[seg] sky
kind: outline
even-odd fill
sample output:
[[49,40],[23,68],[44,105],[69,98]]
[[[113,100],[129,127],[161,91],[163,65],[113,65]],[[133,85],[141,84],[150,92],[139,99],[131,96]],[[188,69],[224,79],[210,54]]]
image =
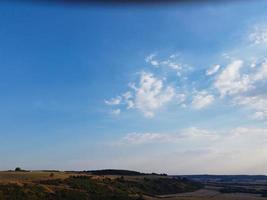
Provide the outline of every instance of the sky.
[[145,5],[139,4],[108,5],[100,4],[57,4],[10,2],[0,2],[0,157],[0,171],[19,167],[27,169],[87,170],[111,168],[173,174],[267,174],[267,1],[235,1],[224,3],[213,3],[207,0],[200,3],[178,3]]

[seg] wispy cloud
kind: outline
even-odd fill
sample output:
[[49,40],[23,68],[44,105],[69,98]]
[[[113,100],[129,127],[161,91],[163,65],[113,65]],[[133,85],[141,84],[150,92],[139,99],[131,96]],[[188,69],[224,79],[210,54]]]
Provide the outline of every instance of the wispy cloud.
[[111,114],[115,115],[119,115],[121,112],[121,110],[119,109],[115,109],[111,111]]
[[[262,85],[265,85],[267,81],[267,66],[266,62],[258,62],[252,69],[249,64],[244,61],[239,60],[235,60],[227,66],[218,76],[214,84],[222,96],[228,95],[236,105],[242,106],[246,109],[248,108],[255,111],[251,118],[264,120],[267,116],[267,111],[266,106],[267,100],[266,91],[264,90]],[[243,68],[243,71],[240,70]]]
[[206,71],[206,75],[209,76],[210,76],[217,73],[221,66],[217,64],[218,65],[215,65],[210,68]]
[[181,131],[177,133],[130,133],[125,136],[121,139],[121,143],[124,144],[133,144],[137,145],[149,143],[178,143],[182,141],[189,140],[204,140],[202,139],[208,140],[212,140],[212,141],[216,140],[220,138],[220,136],[217,132],[213,133],[209,131],[203,129],[199,129],[194,127],[192,127]]
[[175,137],[171,135],[167,134],[153,133],[131,133],[129,134],[128,134],[123,138],[121,142],[123,143],[138,144],[152,143],[159,142],[172,142]]
[[240,105],[245,107],[245,108],[254,110],[254,114],[252,114],[251,118],[256,119],[262,120],[266,118],[267,116],[267,95],[258,95],[256,96],[240,96],[235,98],[234,100],[237,105]]
[[218,90],[222,96],[228,95],[232,95],[238,93],[246,91],[250,88],[250,84],[249,77],[246,75],[241,75],[240,71],[243,66],[244,66],[244,62],[241,60],[235,60],[232,62],[224,68],[222,72],[220,73],[215,82],[215,86]]
[[118,97],[110,99],[111,100],[104,100],[105,104],[110,105],[119,105],[121,102],[121,98],[119,95]]
[[254,30],[251,32],[249,36],[249,40],[253,43],[257,45],[258,44],[262,44],[267,43],[267,27],[265,26],[255,26]]
[[[128,154],[123,158],[129,166],[137,166],[141,169],[147,169],[158,171],[164,169],[170,173],[227,173],[258,173],[259,171],[262,173],[267,172],[264,167],[267,163],[267,160],[265,156],[267,152],[266,141],[267,143],[267,129],[263,128],[243,127],[238,127],[233,129],[221,131],[209,130],[192,127],[173,133],[130,133],[121,138],[120,143],[121,144],[116,147],[122,149],[129,148],[132,146],[145,146],[149,145],[151,149],[148,151],[144,150],[141,152],[132,152]],[[160,148],[160,151],[156,151],[160,145],[166,148]],[[134,162],[130,161],[134,157]],[[250,158],[250,162],[248,162],[248,157]]]
[[193,108],[197,109],[201,109],[208,106],[208,105],[212,104],[215,99],[215,97],[207,92],[208,91],[199,91],[201,92],[197,92],[193,97],[193,99],[192,104]]
[[156,54],[151,54],[145,58],[145,61],[153,66],[157,68],[161,67],[173,70],[174,71],[175,71],[178,76],[181,76],[182,71],[188,66],[180,62],[179,61],[179,54],[172,54],[166,58],[164,59],[159,59]]

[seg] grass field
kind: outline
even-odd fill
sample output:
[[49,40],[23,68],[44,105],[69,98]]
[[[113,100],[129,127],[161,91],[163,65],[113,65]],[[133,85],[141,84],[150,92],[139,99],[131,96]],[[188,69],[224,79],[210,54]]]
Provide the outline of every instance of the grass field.
[[[15,182],[33,181],[37,180],[52,179],[63,179],[67,178],[72,175],[71,173],[59,172],[47,172],[41,171],[23,172],[19,172],[10,171],[6,172],[0,172],[0,183]],[[51,173],[53,174],[51,177]]]

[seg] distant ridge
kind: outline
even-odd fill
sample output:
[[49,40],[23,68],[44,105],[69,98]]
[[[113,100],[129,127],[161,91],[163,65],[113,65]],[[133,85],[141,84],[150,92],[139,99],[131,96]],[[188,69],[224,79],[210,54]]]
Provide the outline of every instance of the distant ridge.
[[137,176],[148,175],[152,175],[167,176],[167,174],[148,173],[143,173],[135,171],[130,170],[116,169],[105,169],[101,170],[95,170],[83,171],[83,172],[92,174],[93,175],[113,175],[130,176]]
[[204,175],[185,175],[181,176],[189,179],[201,182],[215,181],[215,179],[218,183],[218,181],[223,182],[235,182],[236,180],[244,182],[253,182],[257,180],[257,181],[261,180],[263,181],[267,181],[267,176],[265,175],[208,175],[202,174]]

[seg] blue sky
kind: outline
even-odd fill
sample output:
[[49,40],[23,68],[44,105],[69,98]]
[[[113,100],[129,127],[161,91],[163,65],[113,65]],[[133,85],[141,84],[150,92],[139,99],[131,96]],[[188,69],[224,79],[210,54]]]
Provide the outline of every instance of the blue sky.
[[208,173],[241,173],[260,174],[267,173],[263,166],[267,164],[266,152],[267,130],[267,95],[266,91],[267,75],[266,55],[267,51],[267,18],[266,11],[267,3],[263,1],[237,1],[233,3],[174,4],[149,6],[139,5],[118,5],[114,6],[92,5],[54,5],[24,3],[1,3],[0,10],[0,138],[0,170],[18,167],[30,169],[51,169],[74,170],[109,168],[124,168],[148,172],[165,172],[175,174]]

